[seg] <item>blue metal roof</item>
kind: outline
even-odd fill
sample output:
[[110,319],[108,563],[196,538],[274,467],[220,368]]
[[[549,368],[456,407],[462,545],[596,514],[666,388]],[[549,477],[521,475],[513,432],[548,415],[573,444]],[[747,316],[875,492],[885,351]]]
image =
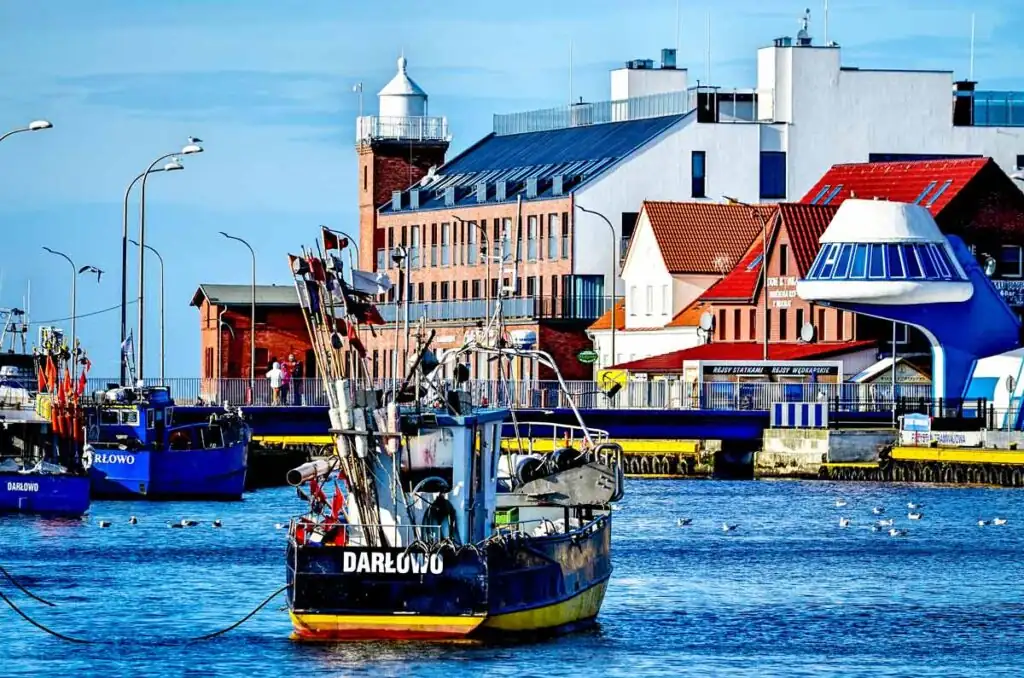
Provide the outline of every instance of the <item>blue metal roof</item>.
[[[486,204],[497,202],[494,183],[504,180],[507,186],[506,201],[514,201],[519,193],[524,196],[528,179],[538,179],[537,199],[554,197],[551,179],[559,174],[564,178],[562,195],[566,195],[682,120],[686,114],[509,135],[489,135],[437,170],[434,180],[428,185],[415,187],[419,190],[419,210],[445,208],[444,192],[448,188],[455,188],[455,206],[480,204],[475,187],[481,182],[487,182]],[[408,190],[403,193],[401,211],[411,211]],[[380,208],[382,212],[392,212],[392,204],[388,202]]]

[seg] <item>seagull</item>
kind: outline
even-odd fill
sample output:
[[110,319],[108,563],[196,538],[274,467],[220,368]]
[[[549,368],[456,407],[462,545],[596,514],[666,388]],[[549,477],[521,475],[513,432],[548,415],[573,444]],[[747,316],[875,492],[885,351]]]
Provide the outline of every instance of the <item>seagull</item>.
[[134,525],[138,523],[138,519],[134,516],[130,516],[128,523]]
[[889,535],[892,537],[900,537],[908,535],[908,530],[902,529],[891,528],[889,531]]
[[894,523],[893,519],[889,518],[891,519],[877,521],[877,526],[882,527],[891,527]]
[[882,530],[882,528],[877,525],[872,525],[871,527],[871,531],[874,532],[878,532]]
[[989,521],[983,519],[979,519],[977,522],[978,526],[984,526],[989,525]]
[[179,529],[185,527],[179,522],[168,522],[168,526],[173,529]]
[[841,499],[837,499],[835,502],[835,507],[837,508],[841,508],[847,506],[847,502],[845,500]]
[[682,527],[691,525],[693,519],[689,518],[677,518],[677,526]]
[[218,528],[222,526],[222,521],[219,519],[215,519],[212,523],[212,527]]
[[203,140],[197,137],[193,136],[189,136],[188,139],[189,144],[196,144],[203,143]]
[[882,515],[884,512],[884,507],[874,507],[871,512],[875,515]]
[[851,523],[850,519],[845,517],[841,517],[839,520],[839,527],[844,528],[848,527]]
[[100,528],[105,528],[110,527],[111,523],[109,521],[105,521],[101,520],[98,524]]
[[182,527],[192,527],[198,525],[198,521],[193,520],[189,519],[182,519],[180,523]]
[[993,519],[992,524],[997,526],[1001,525],[1005,525],[1007,523],[1007,519],[997,517]]
[[738,527],[738,525],[730,525],[727,523],[723,523],[721,528],[723,532],[728,532],[736,530]]
[[285,527],[285,525],[281,523],[276,523],[275,525],[275,529],[284,529]]
[[909,512],[906,517],[910,520],[919,520],[923,518],[923,513],[917,512]]
[[94,273],[97,275],[97,283],[99,283],[102,275],[104,271],[94,266],[87,265],[80,268],[78,272],[80,274],[87,272]]
[[924,505],[912,502],[908,502],[907,504],[907,508],[912,510],[920,508]]

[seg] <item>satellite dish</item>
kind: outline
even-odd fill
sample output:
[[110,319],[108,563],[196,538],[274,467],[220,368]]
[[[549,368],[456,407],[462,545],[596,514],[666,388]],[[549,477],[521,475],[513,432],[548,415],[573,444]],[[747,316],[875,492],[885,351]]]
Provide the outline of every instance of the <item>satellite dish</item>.
[[1014,393],[1016,385],[1015,379],[1012,375],[1008,375],[1005,381],[1005,385],[1007,392],[1011,395]]
[[700,315],[699,324],[699,328],[707,332],[712,330],[715,324],[715,316],[709,309]]
[[800,337],[802,341],[809,343],[814,341],[816,333],[816,328],[810,322],[806,322],[800,329]]

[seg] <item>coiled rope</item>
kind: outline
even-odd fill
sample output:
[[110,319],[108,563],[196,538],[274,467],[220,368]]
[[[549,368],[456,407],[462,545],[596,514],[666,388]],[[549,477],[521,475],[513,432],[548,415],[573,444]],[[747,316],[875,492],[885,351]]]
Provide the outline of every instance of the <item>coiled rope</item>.
[[[52,629],[32,618],[26,613],[4,593],[0,590],[0,598],[13,610],[27,622],[42,631],[61,640],[72,643],[81,644],[112,645],[127,642],[127,639],[98,640],[79,638],[66,635]],[[155,645],[162,645],[179,643],[184,644],[207,641],[227,633],[237,628],[254,616],[280,594],[288,589],[290,585],[286,584],[273,593],[249,613],[236,622],[224,628],[211,633],[195,637],[151,642]],[[41,599],[19,586],[22,591],[34,598],[51,606],[54,604]],[[14,583],[13,577],[3,571],[7,578]],[[138,644],[137,640],[133,638],[131,642]]]

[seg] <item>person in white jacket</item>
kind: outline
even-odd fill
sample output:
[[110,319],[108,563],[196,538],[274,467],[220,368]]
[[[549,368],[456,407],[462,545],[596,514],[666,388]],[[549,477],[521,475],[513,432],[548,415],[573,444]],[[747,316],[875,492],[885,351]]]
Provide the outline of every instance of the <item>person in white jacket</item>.
[[272,395],[272,405],[280,405],[281,391],[284,379],[284,373],[280,366],[280,362],[274,362],[271,369],[267,374],[271,389]]

